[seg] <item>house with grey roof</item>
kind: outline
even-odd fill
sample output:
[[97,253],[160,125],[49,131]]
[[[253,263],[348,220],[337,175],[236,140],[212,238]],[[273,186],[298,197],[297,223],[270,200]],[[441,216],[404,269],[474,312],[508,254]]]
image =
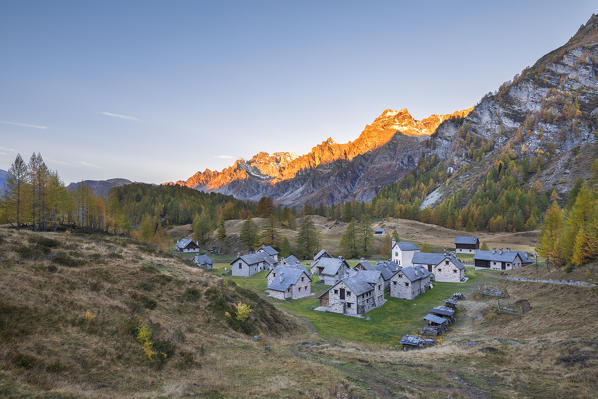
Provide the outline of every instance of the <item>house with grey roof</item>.
[[384,286],[382,277],[380,273],[376,271],[366,271],[358,270],[351,273],[333,285],[319,297],[320,301],[320,310],[355,316],[360,316],[377,307],[381,306],[385,303],[384,294]]
[[361,258],[359,262],[355,265],[353,269],[356,270],[370,270],[372,269],[374,265],[373,265],[368,261],[364,260],[364,258]]
[[505,270],[509,270],[521,267],[522,265],[522,259],[519,251],[512,251],[507,247],[507,251],[503,251],[503,247],[498,249],[494,248],[490,251],[482,250],[476,250],[474,256],[475,269]]
[[272,247],[270,246],[263,245],[255,252],[258,253],[263,253],[273,258],[276,263],[278,262],[278,256],[279,252]]
[[313,275],[318,275],[325,285],[333,285],[340,280],[345,277],[350,269],[349,264],[342,257],[334,258],[321,257],[313,263],[310,270]]
[[376,235],[380,235],[385,234],[385,229],[380,227],[376,228],[375,227],[374,234]]
[[479,249],[480,243],[478,238],[474,236],[459,236],[454,239],[455,249],[456,247],[456,253],[463,253],[474,254],[475,250]]
[[392,276],[401,268],[395,262],[389,261],[384,261],[382,262],[378,262],[373,266],[371,270],[376,270],[381,272],[384,281],[385,289],[389,289]]
[[198,243],[189,238],[183,238],[179,240],[178,240],[176,244],[176,249],[178,252],[185,253],[199,252],[199,247]]
[[419,252],[414,255],[412,261],[414,265],[425,267],[433,276],[434,281],[445,282],[460,282],[465,281],[465,267],[460,260],[451,254],[447,253],[429,253]]
[[285,258],[282,258],[282,264],[284,265],[297,264],[302,262],[295,256],[291,254],[291,255]]
[[412,259],[415,253],[419,252],[421,250],[416,246],[409,242],[396,242],[393,238],[392,247],[392,261],[396,263],[402,267],[408,266],[412,266]]
[[231,267],[232,275],[235,276],[247,277],[265,270],[270,270],[277,264],[271,256],[267,255],[263,252],[257,253],[258,252],[244,255],[238,255],[237,258],[230,263]]
[[332,257],[325,249],[321,249],[314,257],[314,261],[318,261],[319,259],[323,257],[332,258]]
[[211,258],[207,255],[203,254],[199,255],[197,255],[191,260],[198,266],[209,270],[213,270],[213,262]]
[[296,264],[292,266],[278,266],[270,271],[267,275],[266,278],[268,282],[268,294],[273,297],[281,300],[292,299],[297,299],[311,295],[311,286],[312,278],[302,265],[300,269]]
[[427,269],[421,266],[407,266],[409,267],[404,267],[395,272],[391,279],[390,288],[390,296],[393,297],[411,300],[423,293],[432,288],[431,279],[432,275]]

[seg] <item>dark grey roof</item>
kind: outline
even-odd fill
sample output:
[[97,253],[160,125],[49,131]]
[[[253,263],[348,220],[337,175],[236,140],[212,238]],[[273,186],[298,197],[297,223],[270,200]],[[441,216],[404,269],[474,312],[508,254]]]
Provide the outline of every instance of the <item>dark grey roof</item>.
[[233,264],[239,259],[242,259],[246,264],[251,265],[256,264],[260,262],[265,262],[271,265],[277,264],[272,257],[262,252],[260,253],[254,253],[242,255],[236,258],[236,259],[230,263]]
[[372,270],[376,270],[381,272],[382,275],[384,280],[387,281],[393,276],[396,271],[400,269],[400,268],[396,263],[392,262],[378,262],[374,267],[373,265]]
[[528,255],[528,253],[521,251],[514,251],[518,253],[521,259],[522,263],[533,263],[533,261]]
[[424,320],[429,321],[433,323],[440,324],[444,324],[448,322],[448,320],[442,317],[437,316],[432,314],[427,314],[424,318]]
[[413,244],[409,242],[399,242],[395,243],[395,246],[398,246],[401,251],[408,251],[419,250],[419,248]]
[[193,242],[190,238],[183,238],[176,242],[177,249],[178,248],[183,249],[187,247],[189,244]]
[[515,258],[519,256],[521,260],[521,257],[518,251],[504,251],[496,250],[495,252],[491,251],[481,250],[476,250],[474,256],[474,260],[496,261],[499,262],[510,262],[510,263],[514,262]]
[[427,269],[422,266],[411,266],[402,268],[393,274],[393,276],[397,274],[402,273],[409,281],[413,282],[421,279],[428,278],[431,274]]
[[[305,269],[302,270],[296,267],[292,266],[280,266],[275,269],[276,271],[276,277],[273,278],[272,282],[268,285],[268,289],[276,291],[286,291],[291,285],[296,284],[301,276],[305,273]],[[309,276],[307,277],[311,280]]]
[[415,264],[419,264],[436,265],[443,261],[447,255],[440,253],[434,253],[420,252],[414,254],[412,262]]
[[337,274],[342,265],[347,263],[343,260],[338,258],[320,258],[312,267],[317,265],[317,267],[323,267],[322,275],[333,276]]
[[372,269],[373,265],[368,261],[363,260],[359,262],[355,267],[359,266],[357,265],[362,265],[366,271]]
[[455,310],[445,306],[438,306],[434,308],[429,312],[431,313],[443,316],[452,316],[455,314]]
[[407,345],[415,346],[419,346],[423,340],[419,337],[410,335],[404,335],[400,340],[400,344]]
[[463,244],[474,245],[478,243],[478,238],[473,236],[459,236],[461,237],[456,237],[454,241],[455,244]]
[[385,232],[384,228],[376,228],[375,231],[376,234],[383,234]]
[[203,254],[205,255],[197,255],[193,258],[193,262],[199,265],[212,265],[213,263],[212,259],[207,255]]
[[379,281],[380,276],[382,275],[380,271],[374,270],[357,270],[353,276],[355,276],[358,278],[371,284],[377,284]]
[[328,257],[330,258],[331,256],[325,249],[322,249],[314,256],[314,260],[317,260],[323,256]]
[[268,255],[273,256],[278,254],[279,252],[270,246],[262,245],[263,246],[259,249],[265,251]]
[[285,262],[288,264],[294,264],[301,263],[299,259],[293,255],[291,255],[285,258]]
[[369,283],[365,280],[365,276],[360,276],[361,272],[356,273],[356,274],[349,277],[346,277],[341,281],[357,296],[361,295],[374,289],[373,285]]

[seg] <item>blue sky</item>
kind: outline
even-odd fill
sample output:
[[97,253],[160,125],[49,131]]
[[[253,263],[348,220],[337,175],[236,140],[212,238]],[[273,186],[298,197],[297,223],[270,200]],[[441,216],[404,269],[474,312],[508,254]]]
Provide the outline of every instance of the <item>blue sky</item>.
[[366,124],[388,108],[407,108],[418,120],[432,113],[447,113],[475,105],[480,98],[549,51],[565,43],[596,10],[592,1],[503,1],[485,5],[480,2],[320,1],[213,1],[139,1],[63,2],[5,1],[0,4],[0,168],[6,170],[18,151],[27,159],[33,151],[40,151],[51,168],[57,170],[66,182],[117,177],[155,183],[186,178],[204,168],[221,169],[240,157],[247,158],[259,151],[292,151],[302,154],[330,136],[340,143],[355,139]]

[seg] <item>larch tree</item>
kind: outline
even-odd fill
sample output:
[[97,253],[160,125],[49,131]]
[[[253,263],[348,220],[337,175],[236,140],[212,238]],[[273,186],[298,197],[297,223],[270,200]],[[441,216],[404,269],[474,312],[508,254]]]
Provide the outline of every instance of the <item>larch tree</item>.
[[296,248],[299,256],[303,259],[307,259],[312,258],[315,254],[318,248],[319,244],[319,240],[318,233],[313,222],[309,216],[304,216],[302,219],[301,226],[297,237]]
[[344,257],[348,259],[354,258],[358,257],[360,249],[358,243],[358,237],[356,225],[355,221],[351,220],[347,226],[343,235],[340,242],[340,246]]
[[289,241],[288,238],[285,237],[282,241],[280,248],[280,253],[281,257],[285,257],[285,258],[291,255],[291,246]]
[[21,213],[23,198],[29,175],[28,165],[23,160],[19,153],[15,159],[15,160],[9,169],[9,175],[7,183],[8,185],[8,196],[14,205],[16,217],[17,230],[20,230],[21,224]]
[[261,245],[262,244],[275,247],[278,247],[279,243],[279,233],[276,227],[276,223],[273,215],[270,215],[266,220],[262,226],[262,230],[260,236]]
[[243,222],[240,233],[240,240],[244,247],[250,249],[254,249],[257,245],[259,237],[258,236],[258,226],[250,219],[248,219]]
[[358,225],[358,229],[359,255],[363,257],[367,257],[371,252],[373,244],[374,238],[373,231],[369,219],[364,215],[363,215]]
[[391,258],[392,252],[392,240],[391,236],[387,231],[380,246],[380,253],[383,258]]

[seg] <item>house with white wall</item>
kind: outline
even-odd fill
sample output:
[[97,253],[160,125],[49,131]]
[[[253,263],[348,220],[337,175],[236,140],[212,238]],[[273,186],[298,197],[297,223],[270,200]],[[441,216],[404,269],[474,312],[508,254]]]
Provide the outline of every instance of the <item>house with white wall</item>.
[[413,265],[425,267],[433,276],[434,281],[443,282],[460,282],[465,281],[465,267],[460,260],[451,254],[447,253],[431,253],[417,252],[412,259]]
[[267,275],[266,278],[268,282],[268,294],[273,297],[281,300],[292,299],[298,299],[311,295],[311,285],[312,279],[303,266],[299,267],[293,266],[278,266],[270,271]]
[[490,251],[480,250],[476,250],[474,256],[475,269],[505,270],[509,270],[521,267],[522,265],[522,259],[519,251],[511,251],[509,248],[507,251],[503,251],[503,247],[498,249],[494,248]]
[[336,258],[320,257],[317,261],[313,263],[310,270],[313,275],[318,275],[323,282],[327,285],[332,285],[345,277],[350,269],[349,264],[342,257]]
[[276,264],[273,258],[263,253],[255,253],[243,255],[238,255],[237,258],[230,263],[231,267],[232,276],[248,277],[259,272],[272,269]]
[[392,261],[394,262],[399,266],[403,267],[412,265],[412,259],[415,253],[419,252],[421,250],[416,246],[409,242],[395,242],[393,239],[392,246]]
[[320,310],[355,316],[360,316],[377,307],[382,306],[385,302],[383,280],[379,272],[363,271],[354,271],[348,276],[339,281],[333,285],[319,297],[320,301]]

